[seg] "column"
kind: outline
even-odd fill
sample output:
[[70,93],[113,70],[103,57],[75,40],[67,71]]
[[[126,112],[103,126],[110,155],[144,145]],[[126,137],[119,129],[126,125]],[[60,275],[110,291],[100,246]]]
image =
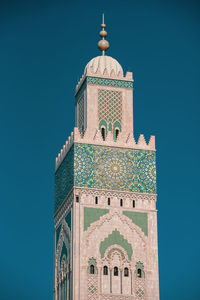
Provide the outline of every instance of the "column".
[[110,293],[112,293],[112,269],[110,269]]
[[122,286],[122,270],[120,270],[120,283],[121,287],[120,289],[121,295],[123,293]]

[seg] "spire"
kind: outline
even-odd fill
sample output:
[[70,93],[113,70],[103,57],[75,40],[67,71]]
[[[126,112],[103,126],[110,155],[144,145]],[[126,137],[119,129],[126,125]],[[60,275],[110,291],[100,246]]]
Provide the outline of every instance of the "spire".
[[101,52],[102,50],[102,55],[105,55],[105,51],[108,50],[109,46],[109,42],[106,40],[105,39],[106,35],[107,37],[107,32],[105,30],[106,25],[104,23],[104,14],[102,14],[102,22],[101,26],[102,30],[100,31],[100,35],[102,38],[103,39],[98,42],[98,47]]

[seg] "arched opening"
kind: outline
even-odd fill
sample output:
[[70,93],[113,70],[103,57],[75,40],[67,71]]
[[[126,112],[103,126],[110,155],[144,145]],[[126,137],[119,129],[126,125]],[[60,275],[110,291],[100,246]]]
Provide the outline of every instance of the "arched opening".
[[114,267],[114,276],[118,276],[118,267]]
[[95,204],[98,204],[98,197],[96,195],[95,200]]
[[108,205],[110,205],[110,198],[108,198]]
[[120,199],[120,206],[123,206],[123,199]]
[[137,276],[138,278],[142,278],[142,271],[139,267],[137,270]]
[[135,207],[135,200],[133,200],[132,205],[134,209]]
[[94,274],[95,272],[95,270],[94,265],[90,265],[90,274]]
[[124,277],[129,277],[129,270],[126,266],[124,269]]
[[105,141],[105,128],[103,127],[101,127],[101,134],[104,141]]
[[119,134],[119,129],[115,129],[115,139],[116,141]]
[[103,275],[108,275],[108,267],[106,266],[104,266],[103,271]]

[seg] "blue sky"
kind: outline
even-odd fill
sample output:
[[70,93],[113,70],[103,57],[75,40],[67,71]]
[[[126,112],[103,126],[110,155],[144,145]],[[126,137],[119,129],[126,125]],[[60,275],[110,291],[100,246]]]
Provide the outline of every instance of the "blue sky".
[[160,292],[161,300],[176,299],[200,299],[199,270],[200,255],[199,220],[200,199],[199,192],[199,124],[200,106],[199,99],[200,39],[200,1],[149,1],[145,0],[75,1],[49,0],[11,1],[0,1],[0,114],[1,146],[0,150],[1,164],[0,172],[1,186],[1,239],[0,262],[1,269],[0,292],[0,299],[5,300],[19,299],[24,300],[52,300],[53,280],[53,213],[54,191],[54,160],[74,126],[74,95],[75,87],[88,61],[100,53],[97,48],[102,12],[105,13],[110,48],[107,54],[117,59],[125,71],[133,71],[134,80],[134,126],[136,139],[142,132],[148,140],[151,134],[156,136],[158,189],[158,224],[159,246]]

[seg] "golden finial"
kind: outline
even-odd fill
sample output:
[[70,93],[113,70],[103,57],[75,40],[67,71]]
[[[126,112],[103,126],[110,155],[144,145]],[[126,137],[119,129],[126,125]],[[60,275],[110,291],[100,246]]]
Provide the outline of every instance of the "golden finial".
[[101,26],[102,30],[100,31],[100,35],[102,38],[103,39],[98,42],[98,47],[100,50],[101,52],[102,50],[102,55],[105,55],[105,51],[108,50],[109,46],[109,42],[106,40],[105,39],[106,35],[107,37],[107,32],[105,30],[106,25],[104,23],[104,14],[102,14],[102,22]]

